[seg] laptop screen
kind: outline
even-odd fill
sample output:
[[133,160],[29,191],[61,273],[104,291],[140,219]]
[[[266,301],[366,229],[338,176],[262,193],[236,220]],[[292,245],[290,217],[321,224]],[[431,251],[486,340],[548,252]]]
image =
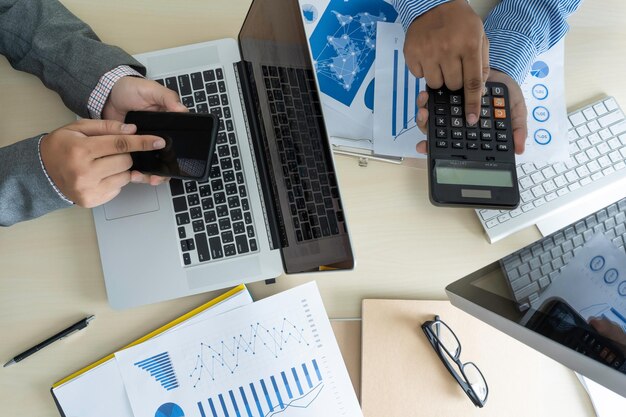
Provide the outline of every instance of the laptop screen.
[[626,198],[597,212],[489,265],[450,285],[446,289],[453,303],[559,361],[623,395],[626,395],[626,257],[625,248]]
[[354,263],[330,147],[324,122],[318,90],[299,5],[297,0],[280,1],[280,6],[273,0],[254,0],[239,35],[239,42],[243,61],[238,69],[259,171],[270,225],[274,226],[274,248],[280,246],[286,273],[338,269],[352,269]]

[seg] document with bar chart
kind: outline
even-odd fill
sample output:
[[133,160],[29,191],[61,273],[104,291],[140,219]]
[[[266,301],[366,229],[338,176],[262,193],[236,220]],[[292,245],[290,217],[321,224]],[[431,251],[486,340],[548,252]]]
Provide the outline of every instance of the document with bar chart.
[[268,417],[272,416],[299,417],[329,416],[363,417],[315,282],[309,283],[255,303],[183,328],[179,330],[117,353],[116,358],[135,417]]
[[416,152],[415,147],[418,142],[427,138],[419,129],[416,124],[417,110],[417,97],[420,91],[425,89],[424,81],[413,76],[405,63],[403,49],[405,34],[400,23],[383,23],[379,22],[377,29],[375,74],[374,113],[374,151],[378,154],[402,157],[424,157]]

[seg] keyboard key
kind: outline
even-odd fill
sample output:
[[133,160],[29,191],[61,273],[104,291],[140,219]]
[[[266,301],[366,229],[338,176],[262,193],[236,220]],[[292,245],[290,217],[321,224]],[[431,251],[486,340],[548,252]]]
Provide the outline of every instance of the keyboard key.
[[223,251],[221,242],[219,237],[215,236],[217,237],[210,237],[209,242],[210,252],[213,259],[218,259],[223,257]]

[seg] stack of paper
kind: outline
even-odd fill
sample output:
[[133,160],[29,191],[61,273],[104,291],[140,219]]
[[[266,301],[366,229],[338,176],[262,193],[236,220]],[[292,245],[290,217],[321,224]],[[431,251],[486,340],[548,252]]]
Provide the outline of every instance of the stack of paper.
[[[80,381],[77,377],[53,391],[66,415],[95,415],[91,410],[97,405],[104,415],[147,417],[177,417],[188,416],[211,417],[266,417],[276,415],[303,416],[332,416],[363,417],[315,282],[310,283],[255,303],[226,301],[218,315],[216,311],[161,335],[116,353],[114,360],[107,362],[109,375],[106,380],[92,371],[86,374],[91,382]],[[116,408],[101,398],[102,386],[110,388],[109,400],[115,399]],[[92,392],[89,397],[81,397],[89,388]]]

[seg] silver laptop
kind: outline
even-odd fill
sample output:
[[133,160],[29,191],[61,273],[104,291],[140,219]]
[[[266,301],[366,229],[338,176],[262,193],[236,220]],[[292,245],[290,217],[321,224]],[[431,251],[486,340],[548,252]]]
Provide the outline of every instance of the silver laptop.
[[273,0],[254,0],[237,39],[225,39],[137,55],[148,71],[147,76],[178,92],[183,103],[193,112],[212,112],[220,118],[220,128],[209,180],[204,182],[174,180],[158,187],[130,184],[112,201],[93,210],[102,265],[110,304],[116,308],[125,308],[255,281],[271,279],[283,274],[353,269],[354,260],[319,98],[319,94],[298,1],[283,1],[278,9]]
[[447,286],[446,292],[454,305],[512,336],[621,395],[626,397],[626,255],[625,251],[626,231],[626,199],[622,199],[539,240]]

